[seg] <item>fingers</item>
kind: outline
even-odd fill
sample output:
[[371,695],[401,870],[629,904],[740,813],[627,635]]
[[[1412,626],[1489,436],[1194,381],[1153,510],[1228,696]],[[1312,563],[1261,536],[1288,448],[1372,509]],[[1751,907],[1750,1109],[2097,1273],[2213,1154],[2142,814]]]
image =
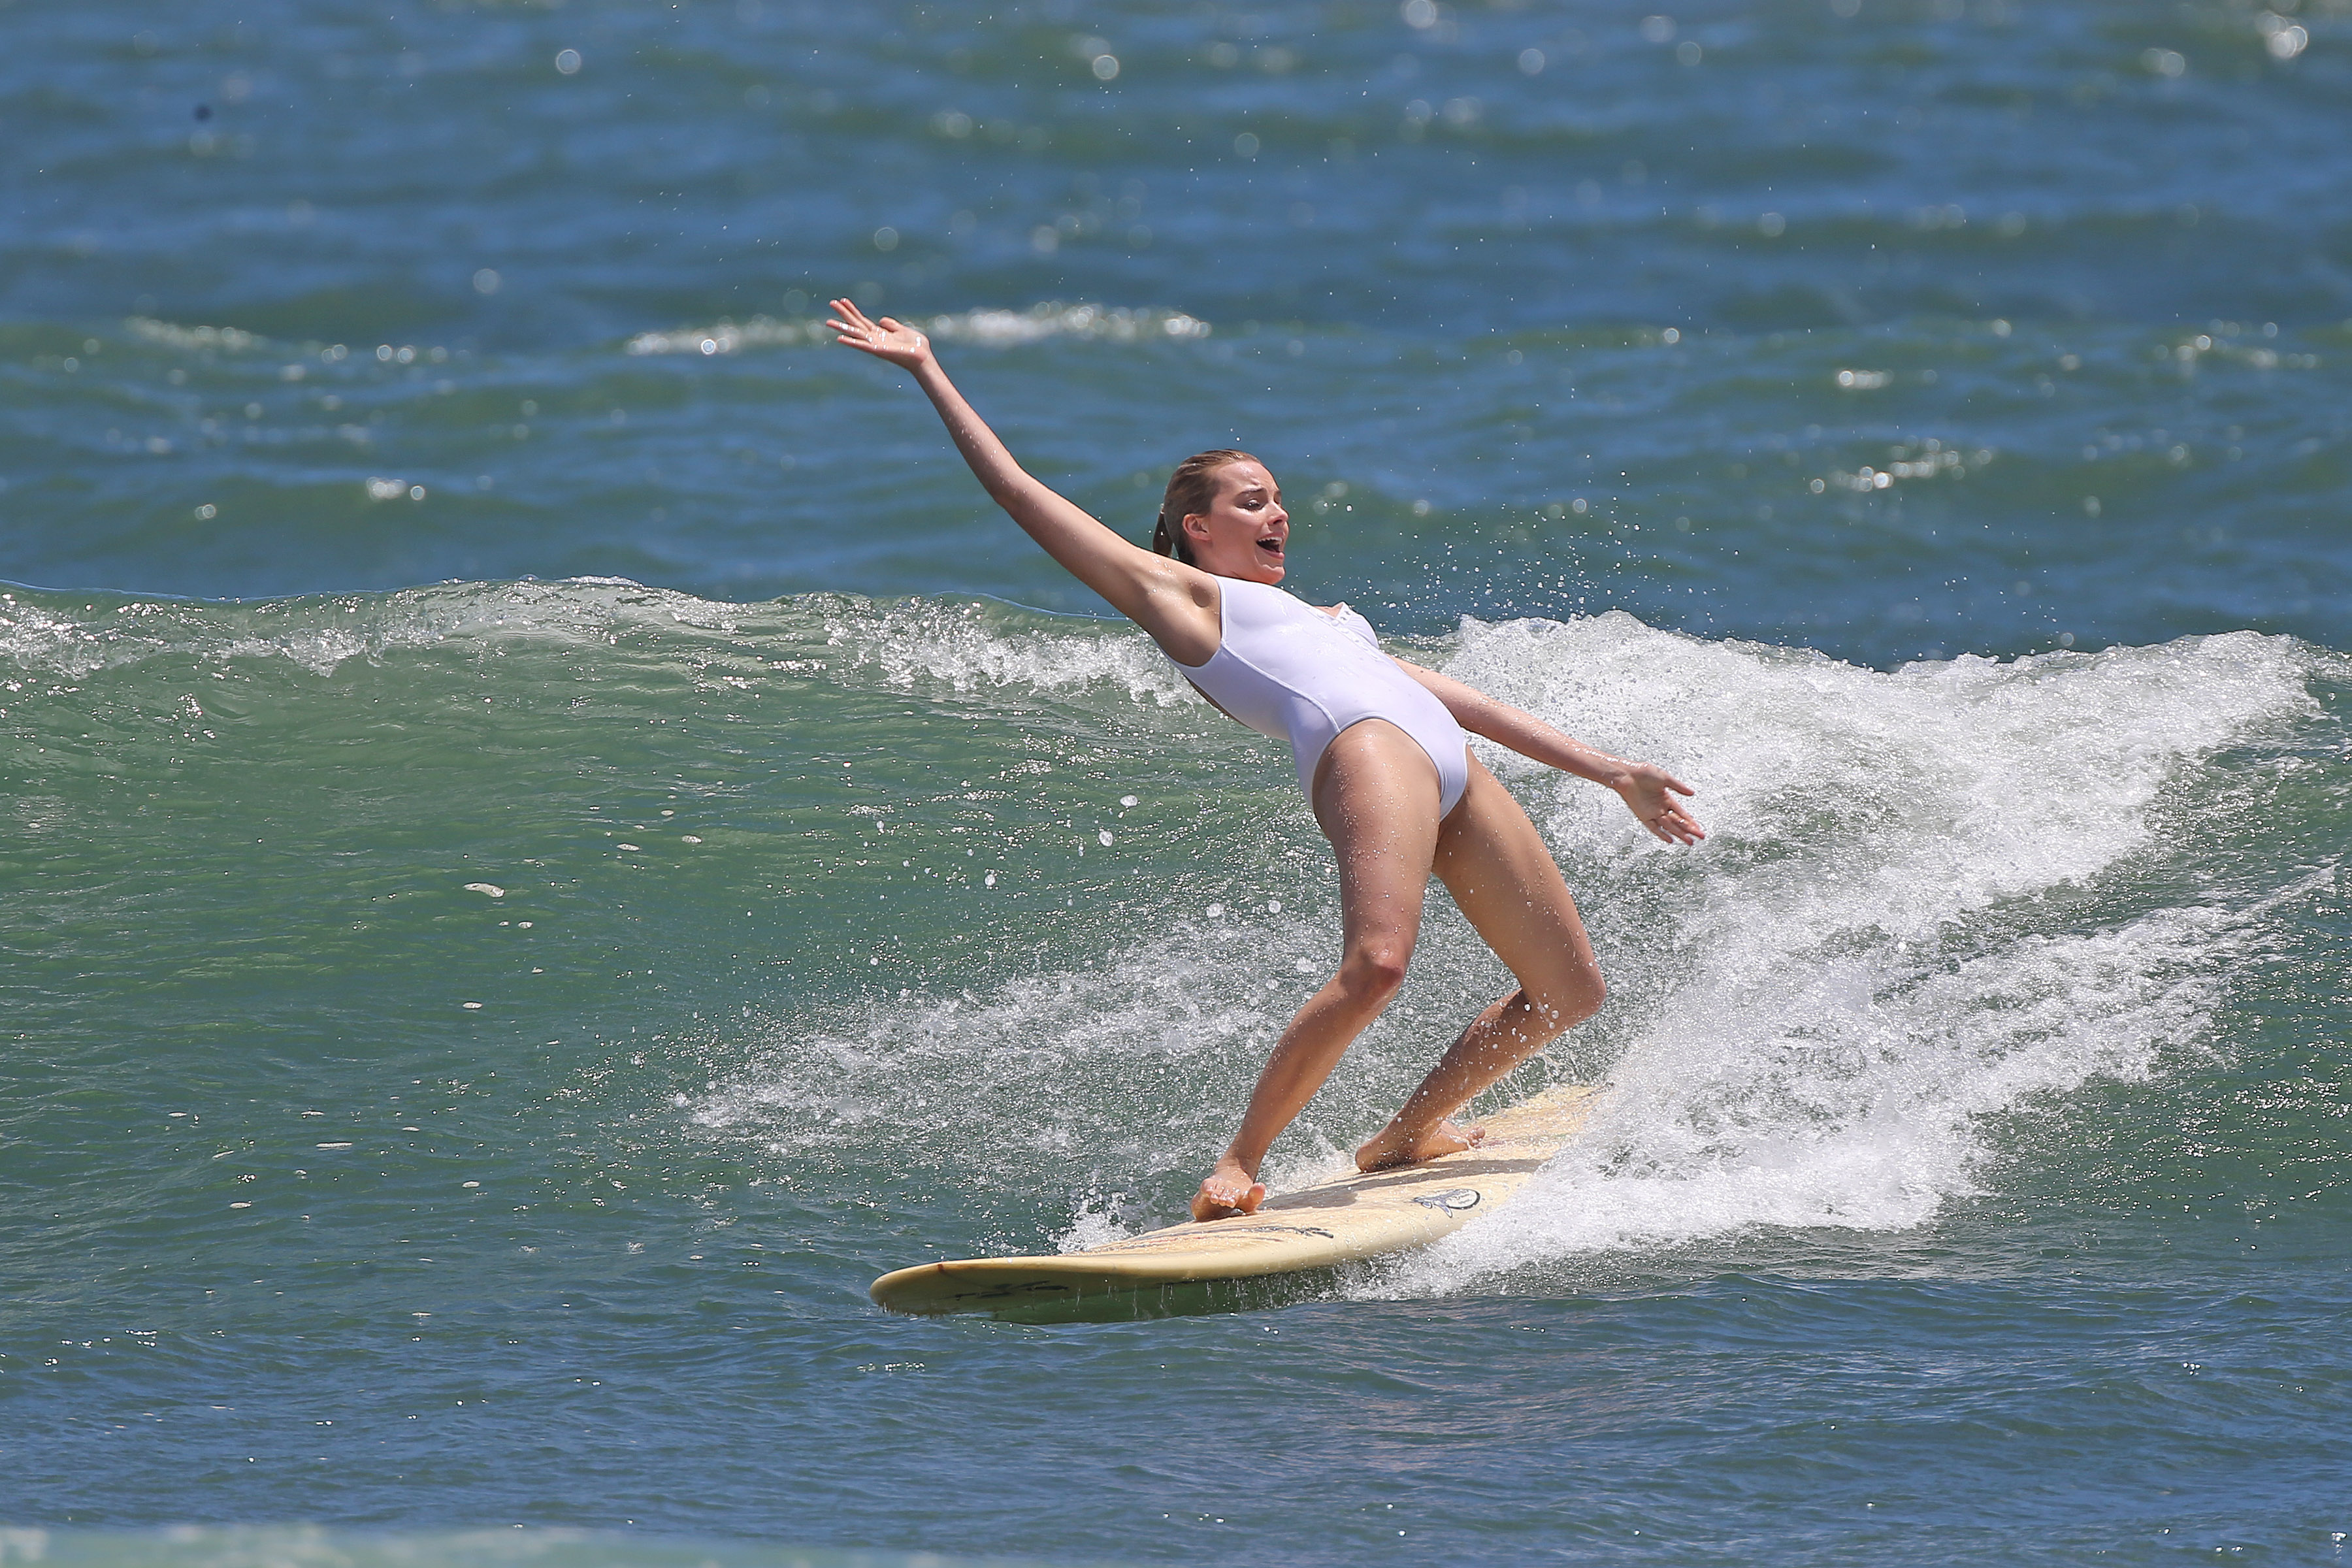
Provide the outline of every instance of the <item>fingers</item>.
[[884,353],[885,340],[904,330],[894,321],[887,317],[878,324],[866,316],[852,300],[843,298],[829,302],[836,315],[826,321],[826,326],[835,333],[837,343],[887,357]]
[[912,369],[929,353],[928,342],[919,331],[890,317],[882,317],[878,322],[868,317],[851,300],[845,298],[829,301],[835,313],[824,324],[836,334],[837,342]]
[[[1626,801],[1644,827],[1664,843],[1694,844],[1706,837],[1704,830],[1673,795],[1696,796],[1696,789],[1654,764],[1642,764],[1640,784],[1626,791]],[[1647,808],[1655,805],[1654,814]]]
[[855,336],[873,333],[876,329],[875,324],[848,299],[837,299],[829,302],[835,317],[827,321],[826,326],[839,335],[839,341],[850,346],[866,346],[853,340]]
[[1643,826],[1662,842],[1687,845],[1699,842],[1706,837],[1703,828],[1678,805],[1668,805],[1655,817],[1640,817]]

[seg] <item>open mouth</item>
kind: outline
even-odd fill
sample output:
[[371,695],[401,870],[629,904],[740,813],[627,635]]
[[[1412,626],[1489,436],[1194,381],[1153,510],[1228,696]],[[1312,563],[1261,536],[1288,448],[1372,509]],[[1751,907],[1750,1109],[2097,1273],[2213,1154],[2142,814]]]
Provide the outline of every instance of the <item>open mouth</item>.
[[1284,542],[1279,537],[1266,537],[1259,539],[1256,542],[1258,548],[1275,560],[1281,560],[1284,551]]

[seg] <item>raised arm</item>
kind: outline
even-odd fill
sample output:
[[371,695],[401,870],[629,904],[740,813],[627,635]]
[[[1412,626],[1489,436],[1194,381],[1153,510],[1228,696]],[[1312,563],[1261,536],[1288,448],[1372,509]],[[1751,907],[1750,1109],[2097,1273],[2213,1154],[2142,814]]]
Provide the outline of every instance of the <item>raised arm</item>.
[[964,459],[995,502],[1060,564],[1151,635],[1179,662],[1197,666],[1213,654],[1220,639],[1215,587],[1206,574],[1135,545],[1026,472],[946,376],[924,334],[888,317],[872,321],[849,300],[831,301],[837,342],[910,370],[940,416]]
[[1703,828],[1675,795],[1693,796],[1696,791],[1654,764],[1629,762],[1583,744],[1518,709],[1490,697],[1465,683],[1401,659],[1395,662],[1443,701],[1462,727],[1538,762],[1614,790],[1652,835],[1665,842],[1694,843],[1706,837]]

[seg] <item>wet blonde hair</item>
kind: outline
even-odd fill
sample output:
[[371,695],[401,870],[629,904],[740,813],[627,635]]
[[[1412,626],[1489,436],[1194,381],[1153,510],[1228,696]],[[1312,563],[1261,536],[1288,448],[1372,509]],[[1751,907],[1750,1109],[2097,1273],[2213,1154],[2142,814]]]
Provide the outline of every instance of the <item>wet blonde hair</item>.
[[1237,462],[1259,463],[1252,454],[1234,449],[1213,449],[1195,454],[1178,464],[1165,489],[1151,543],[1154,552],[1189,565],[1194,564],[1189,542],[1185,538],[1182,526],[1185,516],[1207,511],[1216,494],[1215,476],[1219,469]]

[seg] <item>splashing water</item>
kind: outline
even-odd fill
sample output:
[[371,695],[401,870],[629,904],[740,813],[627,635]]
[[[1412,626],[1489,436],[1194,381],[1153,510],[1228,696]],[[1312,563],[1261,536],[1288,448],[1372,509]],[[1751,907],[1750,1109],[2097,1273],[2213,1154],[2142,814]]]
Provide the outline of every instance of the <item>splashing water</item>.
[[[1916,1226],[1982,1185],[1992,1116],[2093,1079],[2140,1077],[2200,1036],[2261,922],[2248,899],[2179,892],[2196,858],[2179,839],[2183,796],[2219,752],[2311,714],[2307,683],[2326,657],[2292,641],[2247,634],[2108,653],[1915,665],[1886,674],[1755,646],[1700,643],[1615,615],[1570,623],[1466,624],[1447,669],[1612,750],[1663,760],[1702,787],[1708,846],[1680,855],[1652,844],[1609,795],[1487,750],[1528,802],[1579,891],[1616,990],[1606,1013],[1551,1052],[1556,1071],[1614,1083],[1589,1133],[1499,1219],[1460,1234],[1380,1289],[1459,1290],[1500,1269],[1574,1252],[1734,1234],[1758,1226]],[[1224,1135],[1288,1010],[1331,961],[1328,908],[1313,919],[1178,920],[1181,893],[1144,883],[1097,914],[1115,956],[1050,964],[987,993],[889,1002],[763,1059],[701,1113],[712,1127],[783,1119],[777,1151],[824,1139],[906,1141],[908,1157],[972,1185],[1066,1194],[1034,1217],[1073,1247],[1162,1222]],[[1280,1188],[1337,1169],[1470,1013],[1508,984],[1474,933],[1437,898],[1406,993],[1357,1047],[1267,1169]],[[1015,684],[1050,705],[1103,680],[1148,709],[1174,700],[1139,644],[1047,629],[1001,637],[971,619],[911,606],[835,626],[899,689]],[[1255,847],[1216,842],[1263,869],[1328,851],[1294,830]],[[982,1197],[1008,1243],[1034,1247],[1016,1215]]]
[[[1717,838],[1633,900],[1649,907],[1642,930],[1606,940],[1622,1002],[1601,1030],[1617,1048],[1608,1095],[1586,1134],[1506,1212],[1450,1239],[1381,1289],[1446,1291],[1548,1257],[1731,1235],[1759,1226],[1894,1229],[1924,1224],[1948,1200],[1976,1193],[1994,1146],[1985,1120],[2097,1078],[2137,1079],[2204,1035],[2233,964],[2259,941],[2262,904],[2174,891],[2199,857],[2177,795],[2221,749],[2315,710],[2305,686],[2319,659],[2302,645],[2247,634],[2101,655],[1919,665],[1885,675],[1768,650],[1695,644],[1604,621],[1474,630],[1455,669],[1562,721],[1584,723],[1633,752],[1664,755],[1709,784]],[[1591,857],[1606,887],[1658,860],[1588,799],[1566,799],[1550,816],[1554,835]]]

